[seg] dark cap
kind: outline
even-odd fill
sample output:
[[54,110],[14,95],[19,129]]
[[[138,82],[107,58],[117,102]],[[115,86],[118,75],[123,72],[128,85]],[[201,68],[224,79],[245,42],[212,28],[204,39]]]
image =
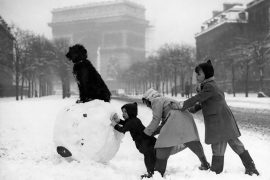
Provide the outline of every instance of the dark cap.
[[129,118],[136,117],[138,112],[137,107],[137,103],[135,102],[133,103],[129,103],[122,106],[121,109],[125,108],[129,117]]
[[207,62],[199,64],[197,67],[196,65],[195,72],[198,73],[200,69],[204,72],[205,76],[205,80],[206,79],[210,78],[214,76],[214,69],[212,65],[211,60],[208,60]]

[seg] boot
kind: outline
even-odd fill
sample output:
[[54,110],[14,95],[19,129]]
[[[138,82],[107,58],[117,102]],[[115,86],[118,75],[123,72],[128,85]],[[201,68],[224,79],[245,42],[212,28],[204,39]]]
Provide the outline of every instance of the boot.
[[216,172],[214,173],[219,174],[223,171],[224,163],[224,156],[212,156],[212,162],[210,170]]
[[256,174],[258,177],[259,173],[256,168],[254,162],[251,157],[247,150],[244,151],[244,152],[239,155],[241,159],[243,164],[245,167],[245,174],[251,175]]
[[158,171],[161,175],[163,177],[166,170],[167,163],[167,159],[156,159],[155,167],[155,171]]
[[149,173],[149,172],[146,174],[141,175],[141,179],[147,178],[151,178],[153,175],[153,173]]
[[207,161],[205,156],[204,156],[200,158],[201,164],[202,165],[198,168],[201,170],[208,170],[210,167],[210,165]]

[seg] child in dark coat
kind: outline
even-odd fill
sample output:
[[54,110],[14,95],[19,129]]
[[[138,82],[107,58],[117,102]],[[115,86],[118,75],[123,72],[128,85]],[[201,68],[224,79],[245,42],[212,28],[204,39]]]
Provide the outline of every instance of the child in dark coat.
[[144,155],[144,161],[147,171],[148,174],[145,174],[141,176],[142,178],[147,177],[151,177],[154,172],[154,168],[155,162],[156,161],[154,147],[156,142],[156,138],[152,136],[149,136],[144,133],[145,126],[144,126],[139,118],[137,118],[137,103],[135,102],[136,103],[131,103],[123,105],[121,108],[123,115],[124,120],[120,120],[117,115],[118,114],[115,114],[111,117],[112,125],[114,129],[120,132],[124,133],[129,131],[132,138],[135,143],[136,147],[139,151],[141,153]]
[[202,63],[198,65],[195,69],[197,80],[200,84],[200,86],[198,89],[198,94],[184,101],[183,105],[182,110],[188,109],[190,112],[194,113],[202,109],[204,119],[205,127],[205,140],[206,144],[211,144],[212,152],[213,153],[212,160],[211,168],[210,169],[218,174],[223,171],[224,161],[224,156],[227,144],[229,144],[233,151],[239,155],[245,168],[245,173],[250,175],[254,174],[259,175],[254,163],[249,153],[245,148],[243,144],[238,137],[241,135],[235,119],[232,113],[225,100],[224,93],[217,85],[213,78],[214,74],[214,69],[212,65],[210,59],[206,63]]

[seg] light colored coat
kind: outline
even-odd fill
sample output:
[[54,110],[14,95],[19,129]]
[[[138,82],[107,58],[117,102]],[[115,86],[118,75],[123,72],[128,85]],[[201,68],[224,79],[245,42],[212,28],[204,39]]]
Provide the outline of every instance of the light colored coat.
[[146,127],[144,131],[146,134],[151,136],[158,128],[160,124],[162,124],[166,121],[165,125],[161,129],[154,148],[175,147],[183,147],[184,143],[192,141],[198,141],[199,137],[196,125],[192,116],[188,111],[182,112],[178,110],[172,110],[170,105],[172,102],[177,103],[175,100],[166,97],[160,96],[149,99],[151,102],[151,106],[153,114],[152,120],[148,126]]

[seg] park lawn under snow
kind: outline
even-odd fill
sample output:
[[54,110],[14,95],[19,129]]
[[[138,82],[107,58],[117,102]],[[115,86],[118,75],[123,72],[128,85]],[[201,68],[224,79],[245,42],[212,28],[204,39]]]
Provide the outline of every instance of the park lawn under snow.
[[[146,172],[143,162],[143,156],[138,152],[132,139],[129,133],[126,134],[115,157],[107,164],[102,164],[86,160],[79,163],[75,161],[69,163],[58,156],[53,143],[53,128],[57,113],[64,107],[74,104],[76,98],[64,99],[63,101],[58,95],[44,98],[30,99],[19,101],[9,98],[0,99],[0,179],[3,180],[67,180],[106,180],[110,179],[125,180],[133,180],[140,179],[140,175]],[[226,180],[231,179],[244,180],[251,179],[266,180],[270,180],[269,162],[270,164],[270,137],[259,133],[241,130],[242,134],[241,139],[252,156],[261,175],[252,177],[244,174],[244,168],[238,156],[228,146],[225,156],[225,164],[223,174],[217,175],[209,171],[198,171],[199,161],[191,151],[187,149],[175,155],[171,156],[168,162],[166,179],[170,180],[187,179],[193,180],[198,179],[217,180],[215,179]],[[152,114],[149,108],[139,105],[139,117],[145,126],[151,121]],[[204,124],[200,121],[196,121],[202,143],[204,141]],[[208,161],[211,161],[211,146],[203,144]],[[124,102],[112,100],[112,103],[119,111]],[[160,177],[155,175],[153,179],[160,179]]]

